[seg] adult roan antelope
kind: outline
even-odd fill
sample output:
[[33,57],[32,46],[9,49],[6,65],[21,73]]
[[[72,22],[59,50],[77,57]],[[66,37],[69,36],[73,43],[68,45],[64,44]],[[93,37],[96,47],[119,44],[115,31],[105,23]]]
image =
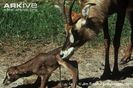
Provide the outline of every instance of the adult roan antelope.
[[[73,0],[69,10],[68,14],[65,13],[65,10],[64,12],[66,19],[65,29],[66,33],[66,39],[63,46],[61,53],[60,51],[60,55],[63,59],[64,58],[70,55],[81,46],[88,41],[94,38],[99,32],[103,27],[104,36],[105,52],[105,66],[103,74],[103,75],[100,77],[104,79],[112,77],[116,77],[120,75],[118,67],[118,53],[120,45],[120,40],[122,29],[124,23],[124,19],[126,14],[127,9],[132,8],[133,6],[128,6],[132,4],[128,4],[130,3],[133,3],[133,0],[97,0],[95,1],[95,5],[92,3],[86,2],[86,0],[81,0],[81,3],[83,7],[82,10],[82,16],[80,16],[77,20],[73,22],[72,17],[72,8],[75,2],[75,0]],[[113,43],[114,49],[114,64],[113,71],[111,74],[111,71],[109,61],[109,54],[110,42],[110,38],[108,30],[108,18],[112,13],[117,13],[117,18],[115,32]],[[133,16],[133,15],[128,12],[130,20]],[[65,4],[65,0],[64,0],[64,4]],[[95,6],[92,6],[93,5]]]

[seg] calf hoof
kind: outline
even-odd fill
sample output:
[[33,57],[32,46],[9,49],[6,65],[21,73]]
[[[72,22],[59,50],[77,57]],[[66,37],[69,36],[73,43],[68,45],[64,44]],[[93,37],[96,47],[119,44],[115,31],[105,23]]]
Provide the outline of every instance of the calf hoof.
[[61,83],[59,83],[55,86],[51,88],[65,88],[63,84]]
[[122,58],[120,62],[120,65],[124,65],[131,61],[132,60],[129,56],[128,58]]

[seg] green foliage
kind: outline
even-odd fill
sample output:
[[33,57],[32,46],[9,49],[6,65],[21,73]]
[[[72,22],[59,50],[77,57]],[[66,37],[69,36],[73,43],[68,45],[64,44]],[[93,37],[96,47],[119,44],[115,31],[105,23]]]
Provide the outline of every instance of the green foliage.
[[[26,40],[28,41],[35,40],[40,40],[45,42],[49,41],[52,42],[56,42],[61,44],[64,40],[63,31],[64,31],[63,20],[62,16],[59,11],[59,10],[55,8],[52,4],[53,3],[45,3],[40,5],[39,4],[38,11],[5,11],[2,9],[0,9],[0,38],[1,40],[12,39]],[[130,31],[129,32],[130,26],[130,24],[129,26],[127,19],[125,22],[124,28],[122,34],[122,41],[123,43],[127,42],[127,41],[130,36],[129,37]],[[111,38],[113,38],[114,33],[116,16],[114,15],[109,18],[109,26]],[[95,40],[91,42],[92,47],[93,46],[97,44],[97,43],[100,44],[102,43],[103,45],[103,36],[102,31]],[[78,8],[75,4],[75,11]]]
[[58,9],[54,8],[53,5],[47,3],[38,7],[38,11],[5,11],[1,10],[0,13],[0,38],[10,38],[12,37],[26,39],[32,40],[39,39],[41,40],[42,39],[45,41],[51,40],[53,41],[58,38],[58,35],[62,35],[61,34],[64,29],[63,26],[63,22],[62,17]]

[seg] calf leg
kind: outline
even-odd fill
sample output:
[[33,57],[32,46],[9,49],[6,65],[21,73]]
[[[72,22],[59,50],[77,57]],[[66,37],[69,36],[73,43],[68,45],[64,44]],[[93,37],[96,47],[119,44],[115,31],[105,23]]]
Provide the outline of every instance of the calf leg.
[[130,61],[131,60],[131,56],[133,45],[133,12],[129,12],[128,14],[129,18],[128,17],[131,27],[131,31],[132,29],[131,34],[131,38],[130,43],[127,48],[125,52],[123,53],[125,53],[122,59],[121,60],[121,64],[124,64]]
[[121,60],[120,64],[125,64],[129,62],[130,60],[131,62],[131,56],[132,48],[133,46],[131,42],[130,42],[127,48],[124,52],[124,55],[122,59]]
[[101,77],[101,79],[107,79],[111,77],[111,73],[109,61],[109,54],[110,42],[110,38],[108,30],[108,19],[106,19],[103,27],[104,36],[104,40],[105,52],[105,66],[103,74]]
[[67,69],[68,69],[70,73],[72,76],[72,81],[73,83],[72,88],[76,88],[78,77],[78,70],[70,64],[60,58],[60,56],[57,56],[57,60],[59,64],[63,66]]
[[41,79],[42,78],[38,76],[38,77],[34,84],[36,86],[34,87],[39,87],[40,85]]
[[50,76],[50,74],[45,74],[47,75],[42,75],[40,76],[41,80],[41,83],[39,88],[46,88],[46,85]]

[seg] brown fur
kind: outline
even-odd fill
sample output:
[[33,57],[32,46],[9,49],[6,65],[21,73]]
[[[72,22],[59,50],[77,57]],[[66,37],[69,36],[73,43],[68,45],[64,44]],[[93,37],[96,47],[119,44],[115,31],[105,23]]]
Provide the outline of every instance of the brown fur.
[[128,18],[131,26],[131,31],[132,29],[131,34],[131,38],[130,42],[127,47],[124,51],[124,54],[122,59],[121,60],[121,64],[124,64],[132,60],[131,57],[131,55],[133,47],[133,3],[129,3],[130,6],[128,6],[127,13]]
[[30,60],[20,65],[11,67],[9,68],[8,69],[6,73],[6,77],[3,83],[6,84],[8,84],[18,79],[19,78],[29,76],[34,74],[38,75],[39,78],[41,78],[41,84],[39,88],[45,88],[46,86],[46,84],[53,71],[57,69],[61,64],[63,66],[72,72],[69,72],[72,74],[73,78],[73,88],[77,87],[76,86],[77,78],[77,69],[70,64],[61,59],[58,54],[59,54],[59,53],[61,49],[62,48],[58,48],[56,49],[55,49],[47,53],[41,53]]
[[[102,77],[102,78],[107,77],[107,78],[112,74],[110,69],[109,60],[109,54],[110,42],[110,38],[108,30],[108,18],[111,14],[116,13],[117,13],[117,20],[116,24],[114,40],[113,39],[114,53],[114,62],[113,75],[116,76],[118,75],[119,77],[118,62],[118,53],[120,45],[120,40],[122,29],[122,27],[124,23],[125,14],[127,13],[130,16],[129,19],[133,20],[133,19],[131,19],[133,15],[130,15],[130,13],[133,9],[133,0],[100,0],[96,0],[95,5],[90,7],[90,11],[89,15],[85,18],[81,16],[81,18],[77,20],[78,21],[74,24],[70,24],[66,26],[71,26],[71,30],[69,27],[64,27],[70,29],[65,29],[68,35],[67,34],[66,40],[63,47],[62,52],[60,53],[62,57],[65,56],[65,52],[69,50],[69,48],[74,47],[74,48],[78,48],[88,41],[89,40],[93,39],[101,30],[103,28],[104,33],[105,53],[105,68],[104,73]],[[71,43],[69,38],[71,34],[72,36],[73,34],[75,41],[74,43]],[[81,0],[81,3],[83,7],[86,5],[83,1],[85,0]],[[133,44],[133,40],[132,38],[132,42]]]

